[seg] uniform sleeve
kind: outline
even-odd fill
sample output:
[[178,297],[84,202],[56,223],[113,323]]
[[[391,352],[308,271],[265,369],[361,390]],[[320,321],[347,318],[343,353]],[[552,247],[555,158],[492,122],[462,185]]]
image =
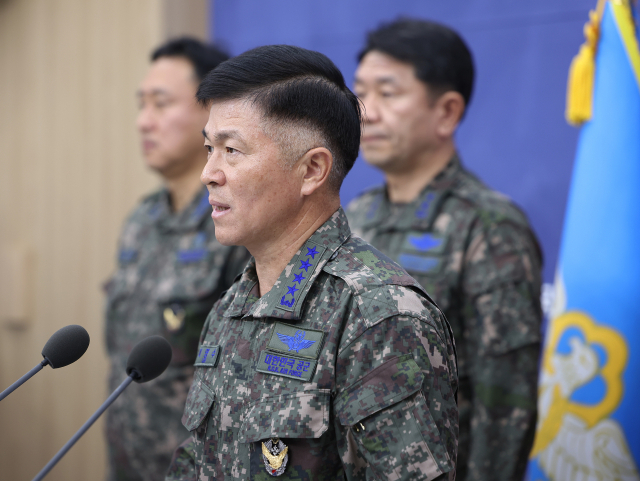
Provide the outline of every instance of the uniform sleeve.
[[193,439],[189,437],[176,449],[173,455],[170,466],[165,478],[165,481],[196,481],[197,478],[195,466],[194,443]]
[[466,254],[464,286],[466,310],[471,314],[465,321],[463,334],[467,348],[470,382],[470,391],[461,390],[460,404],[470,403],[470,435],[468,453],[461,452],[459,461],[467,465],[466,481],[519,480],[523,477],[534,436],[537,412],[536,407],[541,316],[540,301],[540,257],[536,241],[528,230],[508,222],[476,230]]
[[334,396],[333,405],[338,449],[345,469],[346,479],[353,480],[378,479],[414,480],[445,479],[454,469],[457,429],[457,409],[455,401],[455,373],[451,373],[450,353],[437,330],[422,319],[405,316],[394,316],[369,328],[340,352],[337,369],[337,385],[344,387]]

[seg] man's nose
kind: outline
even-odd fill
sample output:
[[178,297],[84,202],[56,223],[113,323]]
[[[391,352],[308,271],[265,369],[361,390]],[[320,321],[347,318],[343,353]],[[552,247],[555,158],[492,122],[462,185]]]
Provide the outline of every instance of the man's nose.
[[143,106],[139,111],[136,121],[138,130],[141,132],[145,132],[150,131],[153,127],[155,123],[154,116],[152,110],[149,106]]
[[368,95],[363,99],[361,99],[364,109],[364,119],[366,123],[374,123],[380,120],[379,104],[373,95]]
[[205,185],[224,185],[226,182],[226,177],[223,171],[220,166],[220,160],[214,151],[209,157],[200,177],[201,182]]

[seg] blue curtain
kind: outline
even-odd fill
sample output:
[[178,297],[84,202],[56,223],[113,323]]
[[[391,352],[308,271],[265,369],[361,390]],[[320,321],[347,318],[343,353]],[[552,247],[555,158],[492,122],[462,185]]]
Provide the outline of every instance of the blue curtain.
[[[464,163],[490,186],[508,195],[526,211],[541,241],[545,255],[544,279],[549,282],[553,281],[578,131],[564,123],[564,107],[568,66],[583,40],[582,28],[588,17],[589,9],[595,8],[596,0],[541,0],[535,2],[515,2],[511,0],[325,0],[316,2],[295,0],[216,0],[212,5],[211,27],[214,39],[235,55],[259,45],[279,43],[292,44],[320,51],[328,56],[339,66],[348,82],[352,82],[357,53],[363,45],[366,32],[401,15],[428,18],[450,25],[461,33],[474,53],[477,71],[477,80],[470,108],[457,136],[458,146]],[[343,205],[367,187],[381,183],[383,177],[360,159],[346,180],[341,193]]]

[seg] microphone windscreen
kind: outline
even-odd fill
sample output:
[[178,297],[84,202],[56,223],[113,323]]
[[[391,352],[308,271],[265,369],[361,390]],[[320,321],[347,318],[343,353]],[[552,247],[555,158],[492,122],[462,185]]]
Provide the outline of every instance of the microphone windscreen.
[[171,360],[172,356],[172,350],[170,345],[167,340],[160,336],[156,335],[145,338],[135,345],[128,358],[126,372],[129,376],[134,370],[137,375],[132,379],[140,384],[154,379],[164,372]]
[[58,330],[49,338],[42,351],[42,355],[54,369],[66,366],[78,360],[86,351],[90,342],[90,338],[88,333],[82,326],[76,325],[68,325]]

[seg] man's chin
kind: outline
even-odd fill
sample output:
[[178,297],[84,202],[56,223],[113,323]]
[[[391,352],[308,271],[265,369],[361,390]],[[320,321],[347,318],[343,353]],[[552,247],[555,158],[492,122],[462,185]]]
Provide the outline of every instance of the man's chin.
[[383,170],[386,166],[390,165],[393,161],[390,156],[382,153],[378,151],[364,151],[363,149],[362,154],[364,159],[366,163],[372,166]]

